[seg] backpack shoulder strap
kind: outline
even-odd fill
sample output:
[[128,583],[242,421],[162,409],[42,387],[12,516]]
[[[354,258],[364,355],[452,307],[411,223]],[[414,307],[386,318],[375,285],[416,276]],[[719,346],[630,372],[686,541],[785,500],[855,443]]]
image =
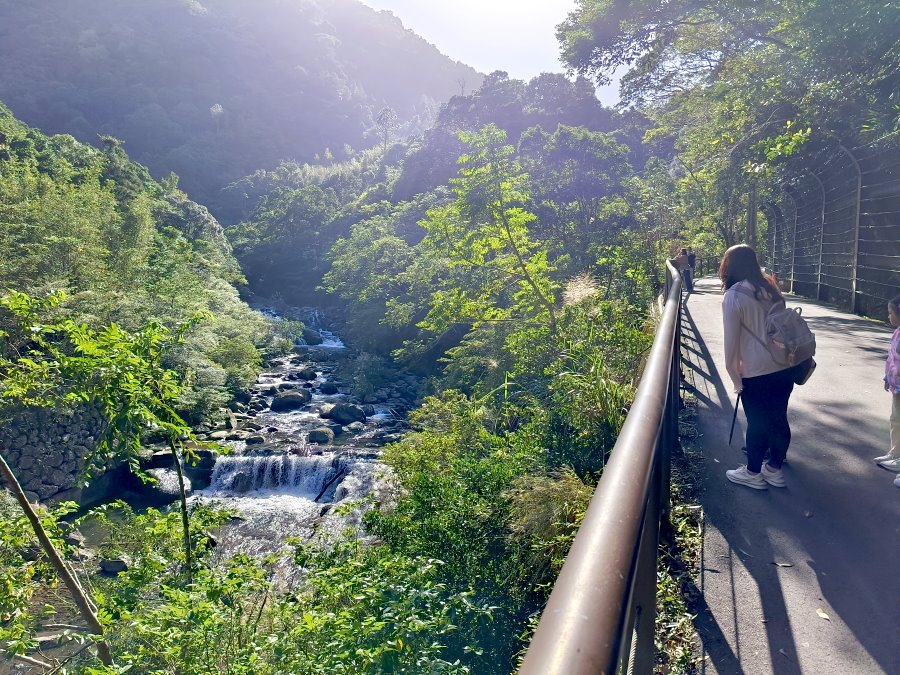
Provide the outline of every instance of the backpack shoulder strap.
[[768,350],[768,345],[762,340],[748,327],[741,321],[741,325],[747,333],[761,345]]
[[[743,294],[762,304],[764,304],[756,298],[755,293],[743,286],[735,284],[732,287],[735,291]],[[761,339],[741,320],[741,327],[754,339],[765,348],[768,350],[768,345]]]

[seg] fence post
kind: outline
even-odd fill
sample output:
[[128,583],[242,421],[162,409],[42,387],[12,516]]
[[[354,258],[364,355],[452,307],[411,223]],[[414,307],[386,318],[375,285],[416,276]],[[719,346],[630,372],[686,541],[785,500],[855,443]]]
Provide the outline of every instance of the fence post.
[[795,276],[796,241],[796,233],[798,218],[798,208],[797,201],[791,192],[793,188],[788,184],[784,184],[782,188],[785,194],[791,199],[794,206],[794,218],[792,234],[792,255],[790,271],[790,293],[794,294]]
[[807,167],[803,168],[817,181],[822,191],[822,203],[819,235],[820,233],[818,264],[817,270],[816,295],[816,299],[821,300],[821,283],[822,275],[823,253],[824,227],[825,223],[826,193],[824,185],[820,178],[811,170]]
[[856,313],[857,304],[857,288],[858,266],[860,216],[861,194],[861,172],[859,164],[855,157],[843,144],[839,144],[839,149],[847,155],[853,163],[857,173],[856,207],[854,231],[854,245],[852,267],[850,312]]
[[[768,250],[764,258],[758,250],[760,264],[768,269],[770,273],[775,273],[777,264],[777,245],[778,217],[775,208],[769,203],[762,203],[759,208],[765,214],[767,222],[767,234],[765,243]],[[768,240],[771,234],[771,246],[769,245]]]
[[757,249],[757,222],[758,194],[756,182],[750,184],[750,189],[748,195],[747,228],[747,240],[751,247]]

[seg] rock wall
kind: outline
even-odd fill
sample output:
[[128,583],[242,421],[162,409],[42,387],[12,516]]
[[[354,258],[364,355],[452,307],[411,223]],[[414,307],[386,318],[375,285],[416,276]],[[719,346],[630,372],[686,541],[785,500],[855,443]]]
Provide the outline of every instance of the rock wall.
[[69,411],[30,408],[17,411],[11,415],[12,421],[0,425],[0,450],[31,500],[52,503],[68,500],[82,501],[82,492],[78,487],[78,478],[84,465],[84,458],[94,446],[99,428],[99,416],[91,410]]

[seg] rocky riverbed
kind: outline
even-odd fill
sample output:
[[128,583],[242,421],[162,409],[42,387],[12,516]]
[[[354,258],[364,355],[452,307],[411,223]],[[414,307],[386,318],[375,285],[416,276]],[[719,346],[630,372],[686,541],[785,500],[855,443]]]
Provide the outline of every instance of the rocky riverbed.
[[[364,508],[353,508],[369,497],[379,498],[387,472],[379,460],[383,445],[398,440],[407,428],[405,413],[418,399],[423,380],[405,371],[392,373],[385,384],[360,401],[349,382],[356,358],[334,335],[324,330],[306,336],[311,344],[295,346],[294,353],[272,359],[254,386],[225,411],[220,425],[198,436],[199,440],[220,443],[228,453],[200,450],[201,463],[184,467],[191,484],[192,500],[212,503],[235,512],[236,516],[217,536],[224,553],[244,552],[257,555],[281,550],[287,537],[333,539],[348,526],[357,526]],[[159,480],[153,491],[158,501],[177,499],[177,481],[166,453],[158,453],[145,467]]]

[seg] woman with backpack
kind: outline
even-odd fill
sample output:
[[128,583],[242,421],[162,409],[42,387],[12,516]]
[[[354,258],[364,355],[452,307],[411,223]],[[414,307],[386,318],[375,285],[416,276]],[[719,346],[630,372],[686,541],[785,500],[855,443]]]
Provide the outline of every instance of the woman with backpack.
[[[721,261],[719,275],[725,293],[723,303],[724,340],[726,369],[742,402],[747,422],[746,442],[747,465],[725,472],[728,481],[755,489],[766,489],[769,485],[782,488],[786,485],[782,467],[791,439],[791,432],[787,415],[788,402],[798,375],[797,366],[786,366],[775,358],[767,346],[767,319],[772,306],[784,300],[776,285],[764,276],[753,249],[744,244],[728,248]],[[763,460],[768,450],[771,455],[764,466]]]

